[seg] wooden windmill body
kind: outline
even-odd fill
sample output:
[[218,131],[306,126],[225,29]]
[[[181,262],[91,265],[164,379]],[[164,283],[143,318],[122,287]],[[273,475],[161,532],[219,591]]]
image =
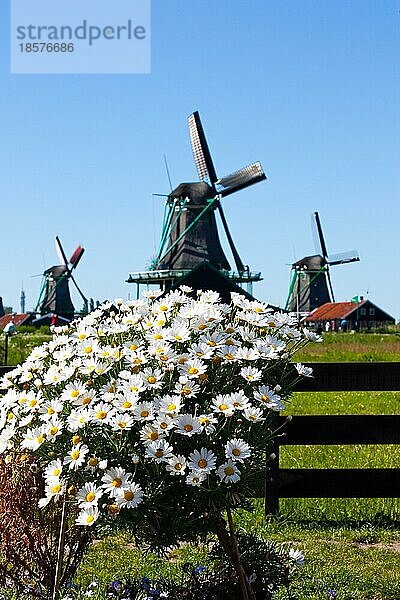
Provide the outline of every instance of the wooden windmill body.
[[[223,293],[227,291],[242,291],[238,284],[246,283],[250,285],[255,281],[261,280],[261,273],[253,273],[242,261],[235,246],[227,224],[221,203],[222,198],[265,179],[266,177],[259,162],[254,163],[226,177],[218,179],[214,166],[198,112],[189,116],[189,130],[194,158],[199,178],[199,182],[181,183],[167,196],[164,224],[157,256],[152,269],[144,272],[130,273],[127,283],[137,283],[138,291],[140,285],[157,284],[164,290],[176,288],[183,283],[204,289],[209,287],[212,279],[213,289]],[[216,219],[217,211],[220,217],[233,258],[237,270],[232,270],[221,244]]]
[[328,255],[327,249],[318,212],[313,213],[313,219],[316,235],[317,252],[315,255],[307,256],[292,264],[292,275],[290,287],[286,305],[287,310],[301,314],[308,314],[316,308],[328,302],[334,302],[335,300],[330,274],[329,268],[336,265],[359,261],[358,251],[354,250],[348,252],[335,255]]
[[56,249],[60,264],[55,265],[45,270],[43,274],[44,280],[36,309],[40,315],[39,320],[50,315],[54,315],[65,320],[73,320],[75,313],[75,309],[71,299],[69,283],[72,281],[85,303],[88,301],[78,286],[73,276],[72,272],[77,266],[84,252],[82,247],[78,246],[68,261],[60,241],[56,235]]

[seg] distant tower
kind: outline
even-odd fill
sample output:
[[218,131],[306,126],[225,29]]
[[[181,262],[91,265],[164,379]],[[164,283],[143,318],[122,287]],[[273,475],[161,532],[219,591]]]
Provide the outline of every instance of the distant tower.
[[26,296],[25,292],[23,288],[23,283],[22,286],[20,299],[20,302],[21,314],[25,314],[26,302]]

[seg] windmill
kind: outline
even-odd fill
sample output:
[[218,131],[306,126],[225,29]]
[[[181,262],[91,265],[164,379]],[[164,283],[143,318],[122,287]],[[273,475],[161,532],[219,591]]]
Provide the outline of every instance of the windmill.
[[329,267],[337,265],[358,261],[360,260],[356,250],[346,252],[333,255],[328,255],[327,247],[325,241],[318,212],[314,212],[312,219],[313,228],[316,245],[316,254],[311,256],[307,256],[292,264],[292,277],[285,309],[299,313],[308,313],[320,306],[328,302],[335,302]]
[[[261,280],[261,273],[252,273],[247,265],[243,263],[235,246],[222,208],[221,199],[267,178],[259,162],[253,163],[225,177],[218,178],[212,159],[198,111],[195,111],[188,119],[190,139],[195,163],[199,178],[198,182],[180,184],[167,196],[161,238],[156,257],[151,270],[139,273],[131,273],[127,281],[131,283],[143,284],[156,283],[166,290],[186,282],[193,284],[193,273],[201,265],[205,265],[210,278],[210,271],[217,272],[216,279],[220,278],[220,285],[225,285],[222,279],[227,280],[236,288],[238,283],[252,284],[252,282]],[[215,213],[218,211],[237,271],[233,271],[220,242]],[[197,283],[202,286],[201,276]]]
[[71,279],[86,305],[87,300],[77,284],[72,272],[77,266],[84,252],[84,248],[79,245],[75,250],[68,261],[58,236],[56,236],[55,243],[59,264],[53,266],[45,270],[43,274],[43,282],[39,297],[35,311],[39,311],[42,317],[52,314],[67,320],[72,320],[74,316],[74,307],[71,299],[69,287],[69,282]]

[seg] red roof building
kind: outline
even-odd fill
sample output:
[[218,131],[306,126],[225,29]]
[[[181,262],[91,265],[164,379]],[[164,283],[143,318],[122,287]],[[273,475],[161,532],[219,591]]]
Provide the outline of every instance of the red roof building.
[[385,327],[395,323],[395,319],[387,313],[378,307],[369,300],[363,300],[356,302],[332,302],[326,303],[312,311],[306,319],[306,323],[318,329],[327,331],[331,330],[335,331],[340,330],[344,331],[353,330],[366,330]]
[[0,331],[3,331],[4,327],[9,323],[13,321],[17,329],[20,325],[27,325],[31,323],[32,318],[32,314],[25,313],[21,314],[9,313],[11,314],[6,314],[0,318]]

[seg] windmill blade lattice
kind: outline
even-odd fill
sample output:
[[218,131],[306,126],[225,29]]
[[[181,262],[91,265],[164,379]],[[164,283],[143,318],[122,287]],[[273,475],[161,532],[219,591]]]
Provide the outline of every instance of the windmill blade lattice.
[[198,111],[196,111],[190,115],[188,119],[190,139],[194,158],[200,181],[206,181],[212,185],[218,180],[202,125]]
[[216,182],[216,189],[219,194],[224,197],[251,185],[266,179],[266,176],[261,166],[261,162],[255,162],[229,175],[222,178]]

